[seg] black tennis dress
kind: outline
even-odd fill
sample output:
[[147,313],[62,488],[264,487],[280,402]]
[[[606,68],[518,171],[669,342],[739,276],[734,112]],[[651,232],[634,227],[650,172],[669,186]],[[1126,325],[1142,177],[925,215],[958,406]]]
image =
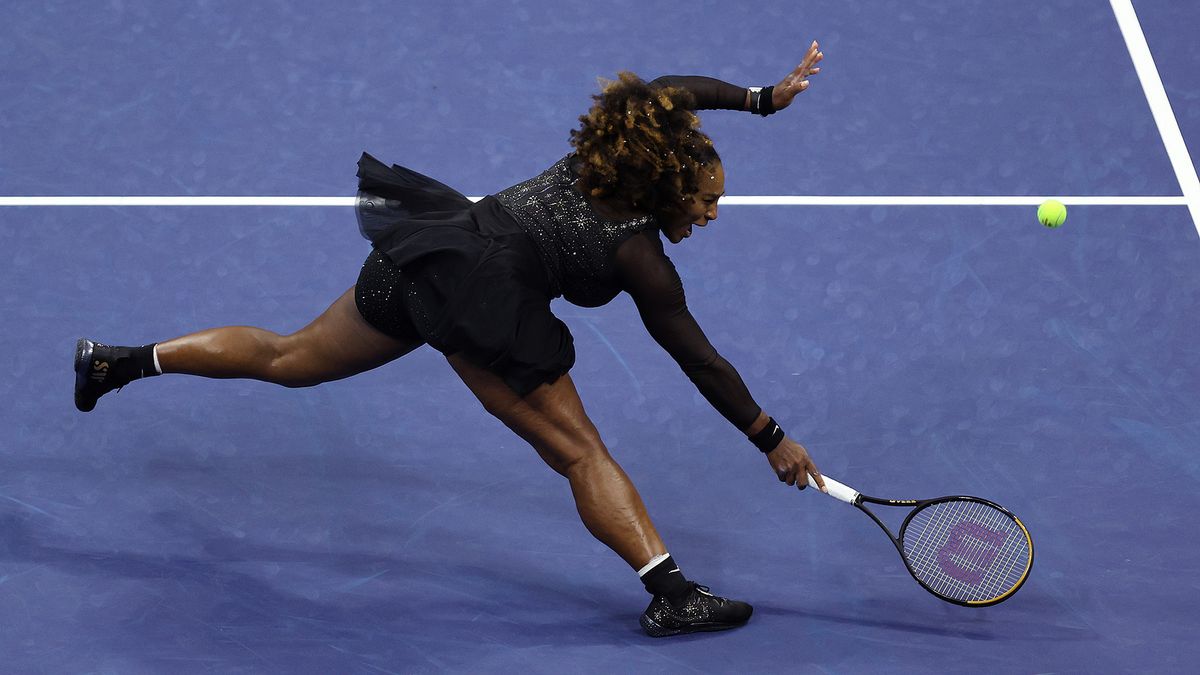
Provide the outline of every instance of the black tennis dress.
[[[511,389],[522,396],[570,371],[576,357],[569,328],[550,312],[550,300],[560,296],[578,306],[603,306],[621,292],[630,293],[649,332],[671,355],[716,409],[741,429],[750,425],[760,411],[734,368],[716,352],[687,309],[681,281],[664,250],[656,220],[651,216],[618,221],[604,218],[590,206],[578,188],[578,158],[569,154],[539,175],[474,203],[453,189],[433,179],[397,165],[387,166],[365,152],[359,162],[357,213],[360,231],[373,245],[356,285],[355,302],[364,319],[381,331],[402,340],[421,340],[447,355],[456,354],[498,375]],[[745,90],[708,78],[676,77],[655,80],[658,85],[688,86],[697,96],[699,108],[740,108]]]

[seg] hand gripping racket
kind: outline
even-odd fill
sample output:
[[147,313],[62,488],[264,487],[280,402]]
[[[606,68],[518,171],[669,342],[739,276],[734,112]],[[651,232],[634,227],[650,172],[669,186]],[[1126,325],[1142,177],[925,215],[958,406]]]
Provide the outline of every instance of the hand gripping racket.
[[[923,588],[944,601],[964,606],[979,607],[994,605],[1012,596],[1028,578],[1034,555],[1032,538],[1020,520],[1006,509],[990,501],[970,496],[948,496],[925,500],[890,500],[867,496],[827,476],[822,477],[830,496],[853,505],[865,513],[885,531],[900,554],[909,572]],[[864,503],[898,507],[913,507],[904,520],[897,537]],[[816,488],[816,482],[809,476],[809,485]]]

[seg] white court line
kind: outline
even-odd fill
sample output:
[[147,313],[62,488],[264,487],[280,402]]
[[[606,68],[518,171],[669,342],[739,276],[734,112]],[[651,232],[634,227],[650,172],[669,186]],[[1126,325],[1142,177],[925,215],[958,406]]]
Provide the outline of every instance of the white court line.
[[[1130,0],[1110,0],[1111,4],[1160,133],[1182,190],[1183,196],[1069,196],[1056,198],[1069,205],[1187,206],[1200,234],[1200,182],[1139,22]],[[0,196],[0,207],[23,206],[278,206],[301,207],[352,207],[355,203],[355,197],[250,196],[246,197],[200,196]],[[727,206],[1034,206],[1049,198],[1038,196],[727,196],[721,202]],[[481,197],[470,197],[475,202]]]
[[725,196],[720,201],[720,205],[808,206],[1036,206],[1049,199],[1056,199],[1067,205],[1122,205],[1145,206],[1180,206],[1186,204],[1185,198],[1180,196]]
[[309,207],[350,207],[355,205],[357,199],[353,197],[251,196],[14,196],[0,198],[0,206],[162,206],[169,207],[192,206],[276,206]]
[[1198,233],[1200,233],[1200,180],[1181,133],[1179,126],[1131,0],[1109,0],[1126,43],[1143,89],[1184,195]]
[[[721,199],[721,206],[1035,206],[1050,198],[1058,199],[1067,205],[1090,206],[1184,206],[1190,203],[1187,197],[1179,196],[883,196],[726,196]],[[43,206],[112,206],[131,207],[159,206],[166,207],[221,206],[353,207],[356,202],[356,197],[240,196],[0,196],[0,207]],[[474,202],[482,197],[469,197]]]

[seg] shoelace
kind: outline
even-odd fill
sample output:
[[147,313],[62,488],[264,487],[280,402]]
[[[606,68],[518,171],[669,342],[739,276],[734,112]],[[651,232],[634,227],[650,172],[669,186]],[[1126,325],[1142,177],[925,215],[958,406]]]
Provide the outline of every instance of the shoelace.
[[709,587],[693,582],[693,589],[701,594],[713,599],[719,606],[723,606],[726,600],[712,594]]

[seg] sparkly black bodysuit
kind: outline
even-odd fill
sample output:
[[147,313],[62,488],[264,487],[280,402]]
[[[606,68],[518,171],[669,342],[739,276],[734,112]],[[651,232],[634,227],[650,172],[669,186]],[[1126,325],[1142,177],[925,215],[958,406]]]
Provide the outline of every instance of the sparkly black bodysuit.
[[497,193],[495,197],[514,218],[535,243],[547,272],[553,295],[560,295],[574,304],[587,307],[601,306],[612,300],[622,289],[615,276],[613,263],[618,246],[632,235],[657,226],[655,219],[649,215],[625,221],[610,221],[599,216],[576,188],[577,180],[573,155],[569,155],[538,176]]
[[[568,330],[548,312],[549,299],[560,295],[572,303],[589,307],[604,305],[622,291],[630,293],[651,336],[672,356],[706,399],[739,430],[748,427],[761,411],[734,368],[715,350],[688,310],[680,277],[664,251],[656,221],[651,215],[618,222],[601,217],[575,187],[577,177],[570,154],[539,175],[500,192],[464,210],[461,195],[428,178],[396,166],[390,170],[366,155],[360,165],[359,224],[380,216],[374,204],[401,205],[418,185],[422,196],[453,210],[411,214],[393,227],[370,235],[377,252],[366,262],[355,297],[365,318],[387,332],[396,333],[383,325],[403,300],[421,338],[446,353],[465,352],[481,365],[493,369],[521,394],[569,369],[575,359]],[[687,87],[697,98],[697,109],[743,109],[746,90],[711,78],[674,76],[656,79],[652,85]],[[503,269],[478,281],[479,271],[500,267],[477,262],[488,258],[503,261]],[[439,286],[428,270],[436,270],[441,277],[465,279],[456,286]],[[513,277],[526,279],[515,287],[501,286],[501,280]],[[440,256],[465,262],[440,265],[429,262]],[[385,254],[402,269],[393,271],[381,254]],[[456,312],[428,310],[429,306],[454,308]],[[472,247],[479,249],[467,257],[458,252]],[[468,332],[469,341],[456,336]],[[429,240],[418,247],[411,242]]]

